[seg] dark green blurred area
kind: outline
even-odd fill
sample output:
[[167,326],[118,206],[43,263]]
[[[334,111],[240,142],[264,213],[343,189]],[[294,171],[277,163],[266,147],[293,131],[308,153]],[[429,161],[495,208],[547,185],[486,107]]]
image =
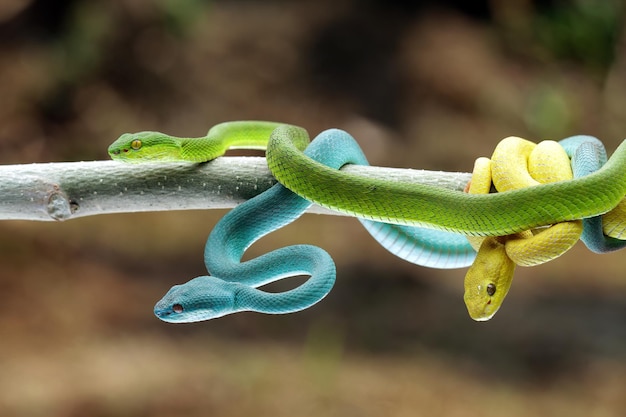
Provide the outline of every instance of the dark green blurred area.
[[[306,312],[283,316],[241,314],[194,325],[167,325],[152,316],[152,306],[171,286],[205,273],[201,254],[208,233],[223,212],[171,212],[84,218],[64,223],[0,222],[0,335],[0,416],[428,416],[622,415],[626,405],[626,261],[623,253],[595,256],[580,245],[549,265],[517,269],[515,283],[502,309],[490,323],[475,323],[468,317],[462,299],[464,270],[430,270],[399,261],[377,246],[354,219],[308,215],[252,247],[248,258],[294,242],[317,244],[328,250],[338,263],[338,282],[328,298]],[[125,131],[158,130],[181,136],[201,135],[216,122],[239,119],[277,120],[302,125],[313,134],[330,127],[345,128],[357,138],[374,165],[469,171],[476,157],[490,154],[497,141],[512,134],[536,141],[586,133],[603,139],[610,153],[626,135],[626,62],[622,2],[615,0],[541,1],[521,0],[400,2],[392,1],[261,1],[139,0],[46,2],[41,0],[8,0],[0,8],[0,164],[107,159],[106,146]]]

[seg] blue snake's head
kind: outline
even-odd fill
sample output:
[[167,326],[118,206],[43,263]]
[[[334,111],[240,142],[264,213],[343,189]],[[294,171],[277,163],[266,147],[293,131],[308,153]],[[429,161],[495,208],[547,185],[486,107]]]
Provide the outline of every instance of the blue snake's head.
[[202,321],[220,317],[235,312],[235,296],[237,285],[211,276],[202,276],[193,279],[184,284],[173,286],[154,307],[154,313],[161,320],[174,323]]
[[148,131],[122,134],[118,139],[109,146],[108,153],[112,159],[127,162],[135,163],[145,161],[180,161],[180,146],[178,138],[158,132]]

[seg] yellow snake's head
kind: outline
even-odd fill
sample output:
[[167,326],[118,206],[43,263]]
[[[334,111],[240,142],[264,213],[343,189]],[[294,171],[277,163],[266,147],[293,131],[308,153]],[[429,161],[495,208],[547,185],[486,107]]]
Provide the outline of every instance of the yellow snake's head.
[[489,237],[484,240],[472,265],[468,270],[464,283],[465,289],[464,300],[471,318],[477,321],[487,321],[497,312],[510,288],[514,274],[515,264],[505,253],[504,244],[493,237]]
[[173,137],[159,132],[147,131],[142,132],[122,134],[118,139],[109,146],[108,153],[112,159],[127,162],[139,162],[155,160],[160,161],[180,161],[180,146],[178,138]]

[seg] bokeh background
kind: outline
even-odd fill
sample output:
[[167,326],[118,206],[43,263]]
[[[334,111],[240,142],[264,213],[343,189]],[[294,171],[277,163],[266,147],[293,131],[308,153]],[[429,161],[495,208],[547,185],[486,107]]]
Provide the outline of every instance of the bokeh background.
[[[329,251],[338,265],[338,282],[328,298],[307,311],[282,317],[245,313],[199,324],[174,325],[161,322],[152,315],[153,304],[173,285],[205,273],[201,255],[205,239],[223,211],[190,211],[99,216],[60,223],[0,222],[0,415],[5,416],[404,416],[521,416],[532,415],[619,416],[626,407],[626,259],[623,252],[602,256],[591,254],[580,244],[556,261],[535,268],[519,268],[505,305],[491,321],[477,324],[468,317],[462,298],[464,270],[440,271],[407,264],[382,250],[352,218],[309,215],[251,247],[248,258],[291,243],[316,243]],[[213,124],[234,119],[268,119],[300,124],[314,134],[331,126],[346,129],[359,140],[372,164],[469,172],[476,157],[490,154],[498,140],[513,134],[533,140],[556,139],[583,133],[600,137],[611,152],[626,135],[626,51],[621,0],[534,1],[530,0],[422,1],[344,0],[322,1],[95,0],[85,1],[6,0],[0,4],[0,164],[107,159],[106,146],[124,131],[158,130],[181,136],[201,135]]]

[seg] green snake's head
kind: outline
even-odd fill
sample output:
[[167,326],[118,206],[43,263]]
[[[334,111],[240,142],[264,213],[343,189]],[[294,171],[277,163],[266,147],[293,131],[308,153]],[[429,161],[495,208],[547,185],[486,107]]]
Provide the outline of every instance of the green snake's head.
[[161,320],[174,323],[202,321],[220,317],[235,312],[235,297],[237,284],[229,282],[210,276],[202,276],[193,279],[184,284],[173,286],[154,307],[154,313]]
[[108,152],[112,159],[127,162],[160,161],[180,161],[180,143],[179,138],[174,137],[158,132],[146,131],[135,133],[127,133],[123,134],[109,146]]
[[486,321],[492,318],[501,306],[510,288],[515,268],[515,264],[506,254],[503,243],[498,242],[496,238],[490,237],[485,239],[480,248],[474,262],[467,272],[464,284],[465,289],[464,300],[471,318],[477,321]]

